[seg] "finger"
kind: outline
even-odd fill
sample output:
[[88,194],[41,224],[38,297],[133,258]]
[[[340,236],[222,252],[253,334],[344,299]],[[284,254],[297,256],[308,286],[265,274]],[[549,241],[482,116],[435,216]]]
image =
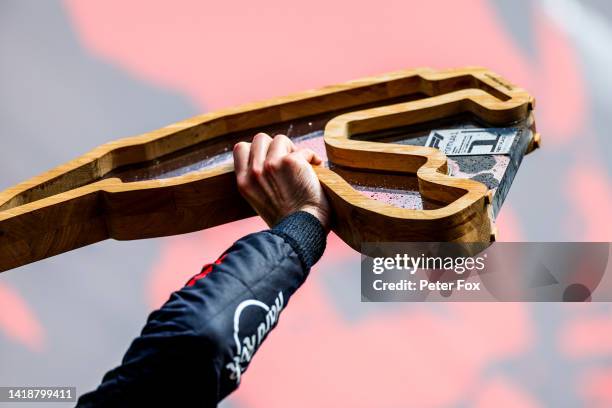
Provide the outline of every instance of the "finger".
[[307,148],[302,148],[291,154],[293,154],[305,160],[309,163],[315,165],[319,165],[323,162],[322,158],[318,155],[312,150]]
[[273,140],[267,134],[263,133],[258,133],[254,138],[252,144],[249,157],[249,168],[252,174],[256,176],[261,175],[263,170],[263,165],[270,145]]
[[295,150],[295,146],[293,142],[287,136],[279,134],[275,136],[271,144],[270,144],[266,158],[266,162],[273,163],[277,162],[281,158],[286,155],[293,152]]
[[239,142],[234,146],[233,153],[234,165],[236,176],[239,177],[245,175],[247,171],[248,167],[248,163],[251,146],[251,144],[247,142]]

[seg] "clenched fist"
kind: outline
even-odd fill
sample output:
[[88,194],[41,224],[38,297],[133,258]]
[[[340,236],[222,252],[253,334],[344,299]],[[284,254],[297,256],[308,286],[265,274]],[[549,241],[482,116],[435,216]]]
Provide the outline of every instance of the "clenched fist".
[[311,165],[322,164],[322,159],[310,149],[299,148],[287,137],[283,135],[278,135],[273,138],[264,133],[259,133],[254,138],[252,143],[242,142],[236,144],[233,151],[234,163],[239,191],[270,227],[278,223],[282,218],[296,211],[306,211],[317,217],[325,229],[329,229],[330,219],[330,207],[319,181]]

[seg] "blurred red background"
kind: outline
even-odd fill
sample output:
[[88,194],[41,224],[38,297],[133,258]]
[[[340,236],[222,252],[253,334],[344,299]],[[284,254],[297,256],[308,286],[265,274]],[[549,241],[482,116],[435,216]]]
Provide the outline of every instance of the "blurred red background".
[[[538,130],[542,133],[544,148],[525,160],[498,220],[502,240],[611,241],[610,191],[610,85],[605,68],[612,57],[608,49],[612,36],[612,7],[601,1],[449,1],[307,2],[117,1],[71,1],[50,4],[10,1],[3,5],[2,73],[4,118],[0,156],[9,170],[0,176],[1,189],[80,154],[101,142],[152,129],[196,113],[404,68],[423,66],[442,68],[470,65],[487,66],[535,95]],[[410,406],[612,406],[612,312],[608,304],[576,305],[538,304],[361,304],[359,296],[359,256],[333,235],[325,255],[290,304],[279,325],[254,360],[239,390],[222,405],[228,407],[320,406],[385,407]],[[106,242],[0,275],[0,381],[3,385],[42,384],[76,385],[81,393],[97,385],[104,371],[116,365],[150,310],[162,304],[170,293],[242,235],[265,228],[260,219],[250,219],[194,234],[134,243]]]

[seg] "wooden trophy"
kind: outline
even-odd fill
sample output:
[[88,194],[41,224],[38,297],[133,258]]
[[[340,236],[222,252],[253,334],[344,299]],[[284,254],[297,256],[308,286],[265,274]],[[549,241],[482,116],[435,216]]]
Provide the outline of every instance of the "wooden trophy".
[[308,146],[325,158],[325,165],[314,167],[334,210],[333,231],[358,252],[362,242],[440,241],[489,243],[495,238],[494,220],[524,155],[540,144],[533,116],[534,98],[485,68],[467,68],[437,71],[423,68],[387,74],[200,115],[145,134],[107,143],[76,159],[0,193],[0,272],[110,238],[126,240],[165,236],[191,232],[252,216],[254,212],[237,191],[232,161],[232,148],[238,141],[249,140],[258,132],[287,135],[298,145]]

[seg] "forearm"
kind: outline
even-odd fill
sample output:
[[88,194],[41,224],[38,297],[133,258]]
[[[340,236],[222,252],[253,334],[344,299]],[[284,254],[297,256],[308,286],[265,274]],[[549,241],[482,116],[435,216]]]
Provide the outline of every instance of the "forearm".
[[289,299],[306,278],[310,267],[318,260],[324,250],[326,233],[315,217],[305,213],[294,213],[271,230],[250,235],[238,241],[214,264],[208,265],[183,288],[173,294],[164,306],[151,314],[140,336],[132,344],[119,367],[107,374],[97,390],[82,397],[80,401],[85,407],[89,403],[98,406],[101,401],[116,405],[126,401],[146,401],[149,394],[155,402],[167,401],[187,405],[212,406],[236,388],[253,355],[271,330],[277,323],[280,312],[285,308]]

